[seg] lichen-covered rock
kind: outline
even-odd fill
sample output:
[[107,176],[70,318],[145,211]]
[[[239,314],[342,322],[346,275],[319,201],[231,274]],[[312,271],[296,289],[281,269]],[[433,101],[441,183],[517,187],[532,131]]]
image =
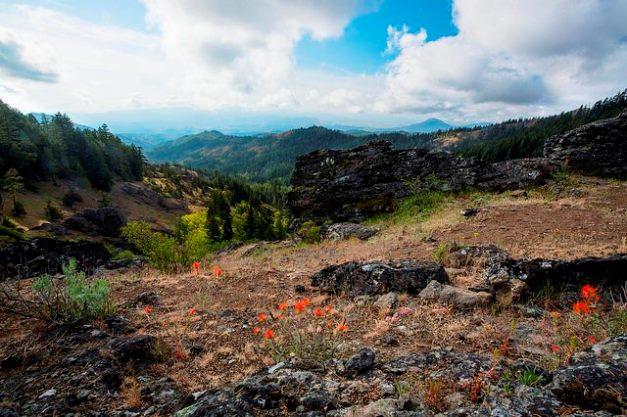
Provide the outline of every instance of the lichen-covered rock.
[[324,227],[321,231],[322,238],[333,240],[340,240],[354,237],[362,240],[366,240],[380,232],[378,228],[370,227],[356,223],[345,222],[343,223],[337,223]]
[[110,344],[110,349],[114,358],[121,363],[125,363],[133,361],[149,361],[153,359],[153,352],[152,350],[155,343],[155,337],[148,335],[138,335],[140,336],[124,337],[113,339]]
[[551,391],[565,403],[579,405],[597,410],[604,410],[618,414],[627,412],[627,334],[613,338],[608,339],[593,346],[589,351],[576,355],[571,364],[557,370],[553,376]]
[[607,290],[619,290],[624,285],[627,266],[627,254],[619,254],[603,258],[597,257],[590,257],[572,260],[554,260],[548,259],[518,260],[510,258],[497,258],[488,260],[483,275],[486,284],[492,288],[496,295],[498,300],[515,302],[527,293],[535,293],[547,285],[559,288],[577,291],[585,284],[595,285]]
[[484,291],[472,291],[468,289],[456,287],[450,285],[442,284],[434,280],[432,281],[419,293],[419,297],[425,300],[447,304],[457,309],[469,309],[480,306],[484,306],[490,303],[492,299],[492,294]]
[[449,278],[443,267],[435,263],[410,260],[398,260],[396,261],[378,261],[365,263],[351,262],[338,265],[333,265],[323,269],[311,277],[312,286],[318,287],[325,292],[334,294],[345,293],[351,296],[385,294],[391,291],[403,293],[415,294],[422,290],[432,279],[441,282],[449,282]]
[[321,220],[329,218],[335,221],[359,221],[373,214],[391,211],[397,199],[409,196],[417,189],[433,189],[445,191],[454,191],[469,187],[494,190],[516,189],[542,183],[552,168],[543,158],[514,160],[485,165],[474,159],[467,159],[445,152],[422,149],[393,149],[390,142],[375,141],[366,145],[348,150],[319,150],[297,158],[291,182],[292,189],[288,196],[288,205],[295,219],[306,219]]
[[554,136],[547,139],[544,146],[544,155],[553,162],[564,166],[575,171],[619,178],[627,178],[627,110],[616,117],[597,121],[585,125],[561,135]]

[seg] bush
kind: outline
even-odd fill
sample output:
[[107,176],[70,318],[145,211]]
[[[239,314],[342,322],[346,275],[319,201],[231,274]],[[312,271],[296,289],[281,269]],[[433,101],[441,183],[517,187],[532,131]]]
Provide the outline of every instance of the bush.
[[170,271],[182,266],[186,267],[194,261],[200,260],[208,254],[211,248],[205,234],[204,229],[189,231],[184,232],[181,243],[175,238],[161,233],[152,231],[148,223],[141,221],[134,221],[129,223],[121,229],[121,236],[131,244],[143,255],[147,257],[151,265],[159,270]]
[[311,243],[319,242],[321,238],[320,234],[321,232],[321,226],[316,225],[313,221],[305,221],[298,230],[297,235],[302,238],[304,242]]
[[45,275],[38,278],[33,282],[33,289],[35,296],[33,301],[28,300],[24,297],[4,287],[1,308],[9,313],[38,319],[50,324],[66,324],[99,319],[103,319],[115,313],[116,309],[112,301],[108,281],[101,279],[88,281],[84,272],[78,271],[75,259],[71,260],[67,266],[63,266],[64,280],[54,280],[50,275]]
[[44,210],[44,215],[46,219],[52,222],[55,221],[61,220],[63,217],[61,210],[52,203],[52,201],[48,200],[46,204],[46,206]]
[[74,204],[83,202],[83,200],[82,196],[78,193],[74,191],[70,191],[64,195],[62,199],[62,204],[66,207],[70,208],[74,206]]
[[116,254],[113,258],[113,260],[119,261],[124,260],[130,260],[136,258],[135,254],[131,251],[127,249],[126,250],[122,250]]

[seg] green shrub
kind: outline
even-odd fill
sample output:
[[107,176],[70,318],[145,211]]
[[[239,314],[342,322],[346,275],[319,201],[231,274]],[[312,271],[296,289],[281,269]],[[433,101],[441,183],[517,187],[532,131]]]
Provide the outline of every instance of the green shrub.
[[304,242],[311,243],[319,242],[321,238],[320,233],[322,228],[312,221],[305,221],[298,230],[297,235],[302,238]]
[[531,369],[526,369],[518,376],[518,381],[523,384],[531,387],[539,385],[544,381],[544,377],[536,372],[535,370]]
[[122,250],[116,254],[114,255],[113,260],[119,261],[124,260],[130,260],[135,258],[136,256],[133,252],[127,249],[126,250]]
[[58,207],[53,204],[51,200],[47,200],[46,206],[44,210],[44,215],[46,219],[52,222],[55,221],[62,219],[63,217],[61,210]]
[[64,280],[55,282],[48,274],[37,278],[33,283],[33,287],[36,297],[36,305],[31,314],[44,321],[57,324],[102,319],[115,313],[116,309],[112,301],[108,281],[101,279],[87,280],[84,272],[78,271],[75,260],[71,260],[67,266],[63,266]]
[[74,204],[83,202],[83,200],[82,196],[78,193],[74,191],[69,191],[63,196],[62,200],[62,204],[66,207],[70,208],[74,206]]
[[452,246],[450,243],[442,243],[433,250],[432,257],[435,262],[441,265],[445,265],[447,263],[450,250],[451,250]]

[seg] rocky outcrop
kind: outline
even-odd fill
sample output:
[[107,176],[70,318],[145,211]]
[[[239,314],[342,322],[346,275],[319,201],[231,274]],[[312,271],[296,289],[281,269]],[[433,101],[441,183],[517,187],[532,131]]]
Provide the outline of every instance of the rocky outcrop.
[[450,285],[442,284],[436,281],[431,281],[419,294],[420,298],[427,301],[433,301],[449,305],[457,309],[470,309],[489,304],[492,300],[492,294],[485,291],[473,291],[468,289],[456,287]]
[[390,142],[376,141],[350,150],[322,150],[298,157],[291,181],[292,188],[288,197],[289,207],[295,218],[320,220],[330,218],[335,221],[359,221],[371,215],[392,210],[396,199],[406,197],[420,189],[430,189],[453,191],[469,187],[494,190],[518,189],[543,182],[551,168],[544,159],[525,159],[508,161],[487,165],[472,159],[462,158],[449,153],[422,149],[393,149]]
[[117,209],[113,207],[103,207],[94,209],[87,209],[64,220],[62,225],[68,229],[77,231],[94,236],[114,237],[118,237],[120,232],[120,228],[126,225],[127,221],[125,216]]
[[516,301],[528,293],[536,293],[547,286],[558,288],[563,291],[570,290],[576,292],[586,283],[619,293],[625,284],[625,271],[627,271],[627,254],[619,254],[603,258],[595,257],[582,258],[573,260],[529,259],[498,258],[486,260],[486,266],[483,274],[486,285],[492,288],[500,304],[506,305]]
[[343,223],[336,223],[322,228],[321,235],[324,239],[339,240],[355,237],[361,240],[366,240],[380,232],[378,228],[370,227],[356,223],[345,222]]
[[70,259],[76,259],[80,269],[88,273],[92,272],[98,267],[106,263],[112,256],[102,243],[84,240],[73,241],[50,238],[35,238],[35,239],[19,241],[0,248],[0,280],[13,278],[17,279],[30,277],[42,274],[55,274],[62,271],[62,266],[67,264]]
[[557,135],[547,139],[544,148],[544,156],[553,162],[569,169],[586,173],[625,179],[627,175],[627,110],[614,118],[606,119],[590,123],[561,135]]
[[441,266],[435,263],[410,260],[399,260],[395,261],[381,261],[365,263],[352,262],[326,267],[311,277],[312,286],[318,287],[324,292],[334,294],[346,293],[350,296],[385,294],[391,291],[403,293],[416,294],[422,290],[432,280],[444,283],[449,282],[449,277]]

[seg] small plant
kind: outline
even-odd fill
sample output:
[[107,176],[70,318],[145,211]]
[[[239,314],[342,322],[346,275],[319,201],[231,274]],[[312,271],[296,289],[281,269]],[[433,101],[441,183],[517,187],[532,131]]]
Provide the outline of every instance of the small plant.
[[439,379],[434,380],[429,380],[425,381],[423,389],[423,402],[429,409],[440,412],[446,411],[447,405],[445,399],[450,383]]
[[124,377],[122,383],[120,387],[120,396],[125,405],[131,408],[136,408],[141,406],[143,401],[142,402],[141,388],[140,384],[135,376],[128,376]]
[[409,396],[411,392],[411,385],[409,382],[401,380],[396,380],[394,383],[395,392],[400,400],[407,399]]
[[48,200],[45,207],[44,211],[44,215],[46,219],[52,222],[60,220],[64,217],[61,211],[57,206],[53,204],[51,200]]
[[275,312],[269,313],[259,313],[256,326],[253,327],[253,334],[261,339],[259,351],[268,355],[277,362],[292,357],[322,361],[334,358],[343,336],[348,329],[342,314],[330,306],[312,308],[310,300],[306,298],[291,303],[285,302],[279,304]]
[[136,255],[131,251],[127,249],[119,251],[117,254],[114,255],[113,260],[119,261],[135,259]]
[[526,369],[518,376],[518,382],[525,385],[532,387],[540,385],[544,381],[544,377],[536,372],[534,369]]
[[38,319],[49,324],[67,324],[104,318],[113,314],[116,309],[111,299],[108,281],[101,279],[87,281],[84,272],[78,271],[75,260],[71,260],[68,265],[63,267],[64,279],[55,281],[50,275],[41,276],[34,280],[32,287],[34,294],[33,301],[27,298],[5,286],[2,289],[2,303],[0,308],[11,314]]
[[448,243],[443,243],[439,245],[433,250],[432,257],[435,262],[441,265],[445,264],[447,261],[448,255],[451,249],[451,245]]
[[80,203],[84,201],[81,195],[75,191],[69,191],[63,196],[62,201],[63,206],[70,208],[72,208],[76,203]]
[[305,221],[301,226],[297,232],[298,236],[302,238],[304,242],[308,243],[312,243],[319,242],[321,238],[320,234],[321,232],[321,227],[317,225],[312,221]]

